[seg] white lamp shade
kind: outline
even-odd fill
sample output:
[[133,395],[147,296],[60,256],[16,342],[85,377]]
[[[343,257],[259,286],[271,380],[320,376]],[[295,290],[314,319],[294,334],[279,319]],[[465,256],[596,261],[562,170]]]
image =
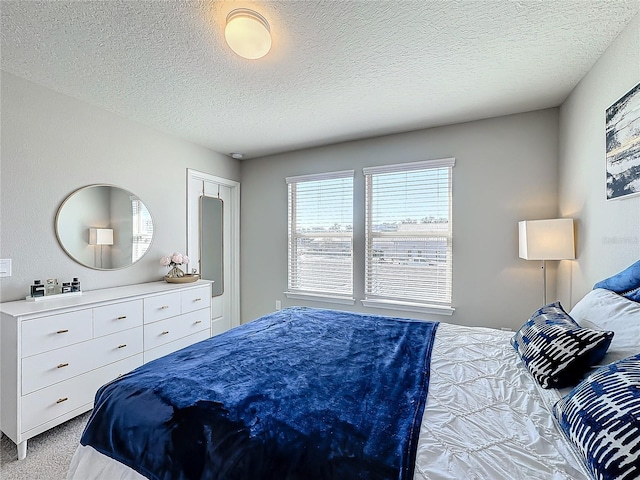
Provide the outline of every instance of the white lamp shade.
[[89,245],[113,245],[113,229],[105,228],[89,228]]
[[251,59],[257,59],[266,55],[270,50],[272,42],[269,25],[265,18],[256,12],[248,9],[236,9],[229,13],[225,30],[225,38],[229,46],[235,53],[244,58]]
[[523,221],[519,222],[519,257],[528,260],[554,260],[575,259],[573,219],[569,218],[563,219],[538,220],[534,221]]

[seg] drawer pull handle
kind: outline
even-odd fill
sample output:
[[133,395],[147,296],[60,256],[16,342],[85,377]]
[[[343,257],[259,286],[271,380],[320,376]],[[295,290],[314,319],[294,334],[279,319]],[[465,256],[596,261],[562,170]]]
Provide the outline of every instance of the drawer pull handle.
[[118,346],[119,349],[124,348],[128,345],[125,344],[122,344]]
[[169,334],[169,331],[164,331],[160,333],[162,334],[160,335],[164,335]]
[[59,398],[56,402],[56,404],[59,404],[64,402],[68,400],[68,397],[62,397],[64,398]]
[[166,306],[162,306],[161,309],[167,309],[170,307],[168,306],[164,305]]
[[203,322],[200,320],[198,320],[193,323],[198,324],[199,324]]
[[125,316],[121,316],[117,317],[117,320],[122,320],[127,318],[126,314]]
[[66,333],[70,330],[66,329],[62,329],[64,330],[59,330],[55,333],[60,334]]
[[57,368],[63,368],[69,366],[69,363],[62,363],[58,365],[57,364]]
[[199,298],[195,298],[194,301],[197,301],[195,302],[200,301],[203,299]]

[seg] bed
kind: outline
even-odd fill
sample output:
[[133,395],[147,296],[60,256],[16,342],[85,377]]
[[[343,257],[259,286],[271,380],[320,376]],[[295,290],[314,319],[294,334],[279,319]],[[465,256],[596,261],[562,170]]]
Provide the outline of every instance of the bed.
[[320,309],[297,307],[279,311],[150,363],[99,389],[95,406],[69,470],[68,479],[288,479],[506,479],[524,478],[541,479],[640,478],[640,297],[640,261],[625,271],[596,285],[568,314],[557,301],[533,313],[517,332]]

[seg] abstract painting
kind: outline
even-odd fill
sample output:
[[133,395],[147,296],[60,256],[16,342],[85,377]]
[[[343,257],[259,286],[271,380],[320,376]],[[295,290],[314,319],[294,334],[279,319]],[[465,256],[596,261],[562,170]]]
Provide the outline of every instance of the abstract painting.
[[607,200],[616,199],[640,194],[640,82],[626,94],[606,110],[606,184]]

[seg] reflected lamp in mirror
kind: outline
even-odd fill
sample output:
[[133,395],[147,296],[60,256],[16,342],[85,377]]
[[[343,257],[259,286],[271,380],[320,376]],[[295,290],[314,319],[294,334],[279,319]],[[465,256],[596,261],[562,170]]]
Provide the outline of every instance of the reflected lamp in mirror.
[[546,268],[545,261],[550,260],[560,260],[575,259],[575,247],[573,219],[569,218],[557,219],[526,221],[519,222],[519,257],[528,260],[542,260],[543,280],[543,305],[547,304]]
[[89,228],[89,245],[113,245],[113,229],[105,228]]
[[114,244],[113,237],[113,229],[107,228],[89,228],[89,244],[91,245],[100,246],[100,259],[99,266],[97,265],[97,261],[93,264],[99,268],[103,268],[104,260],[104,253],[103,248],[105,245],[110,246]]

